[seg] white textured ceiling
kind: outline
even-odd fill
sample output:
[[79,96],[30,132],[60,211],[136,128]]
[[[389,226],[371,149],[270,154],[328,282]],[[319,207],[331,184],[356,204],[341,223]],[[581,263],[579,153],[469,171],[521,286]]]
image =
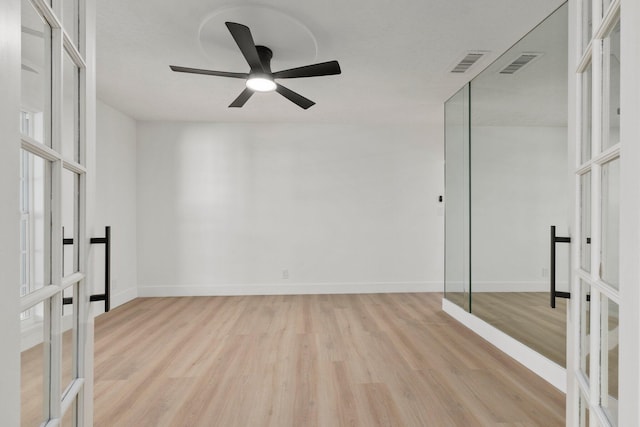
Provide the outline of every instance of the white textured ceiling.
[[[97,2],[97,79],[98,98],[139,120],[172,120],[238,122],[335,122],[362,123],[379,122],[408,123],[441,121],[443,102],[471,77],[494,60],[517,40],[561,4],[562,0],[362,0],[309,2],[290,0],[227,3],[213,0],[102,0]],[[275,52],[271,69],[276,70],[336,59],[342,67],[342,75],[286,80],[283,84],[318,104],[305,111],[276,93],[254,95],[242,109],[226,108],[244,88],[244,80],[177,73],[169,71],[169,64],[224,71],[247,72],[248,67],[225,28],[215,29],[215,22],[229,15],[251,27],[257,43],[269,46]],[[468,50],[483,50],[491,52],[466,74],[455,75],[448,72]]]

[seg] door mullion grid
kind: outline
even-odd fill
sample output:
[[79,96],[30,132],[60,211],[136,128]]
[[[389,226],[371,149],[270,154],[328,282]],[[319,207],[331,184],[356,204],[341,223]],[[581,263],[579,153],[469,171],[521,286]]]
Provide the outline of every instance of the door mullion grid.
[[[78,356],[74,364],[75,378],[86,378],[87,365],[85,352],[87,335],[87,326],[91,311],[88,303],[89,299],[88,282],[86,277],[89,249],[87,231],[87,211],[86,207],[87,193],[87,177],[86,170],[79,174],[79,191],[78,195],[80,199],[78,217],[78,247],[79,271],[86,275],[76,286],[78,304],[74,314],[78,334],[73,344],[77,346],[74,355]],[[79,128],[78,155],[77,160],[82,166],[87,167],[87,99],[87,68],[86,64],[87,56],[87,21],[86,17],[87,11],[86,0],[78,0],[78,52],[83,62],[79,69],[79,86],[78,90],[79,102],[79,112],[78,122]],[[85,387],[77,394],[73,427],[79,427],[84,425],[85,417]]]
[[[48,391],[49,419],[58,419],[62,418],[61,407],[62,333],[62,291],[50,298],[49,311],[45,317],[49,320],[50,350],[48,380]],[[51,234],[52,243],[50,247],[51,253],[51,283],[56,286],[62,286],[62,239],[62,181],[63,163],[60,159],[52,162],[51,179]],[[57,153],[61,153],[63,90],[63,34],[61,28],[52,28],[52,35],[52,130],[51,134],[52,150]]]
[[608,362],[603,358],[602,351],[608,351],[605,328],[608,320],[608,306],[604,306],[602,302],[603,295],[615,301],[619,300],[618,293],[613,291],[601,278],[602,224],[602,169],[604,164],[619,154],[619,145],[608,150],[606,156],[602,154],[604,131],[607,127],[607,119],[603,114],[606,110],[608,99],[605,82],[608,81],[607,60],[604,56],[604,40],[598,36],[603,34],[603,26],[611,26],[611,15],[616,13],[614,7],[609,8],[607,16],[603,17],[601,1],[597,0],[592,3],[594,20],[593,35],[590,45],[592,52],[592,143],[591,182],[591,225],[592,229],[591,250],[591,273],[589,283],[591,292],[590,311],[590,385],[589,393],[590,419],[591,425],[611,426],[601,406],[602,399],[608,399],[608,388],[601,372],[608,372],[608,367],[601,364]]
[[[591,271],[589,283],[590,295],[590,343],[589,347],[590,361],[589,403],[590,425],[601,425],[596,420],[598,416],[595,410],[600,404],[600,353],[599,349],[600,327],[600,313],[601,299],[599,289],[592,285],[598,280],[601,260],[601,211],[600,207],[601,193],[601,164],[591,162],[591,204],[590,208],[591,226]],[[600,153],[602,145],[601,137],[602,133],[601,115],[602,109],[602,80],[601,43],[592,38],[590,44],[592,51],[592,59],[591,63],[592,81],[591,98],[592,102],[591,119],[591,158],[596,157]],[[601,0],[594,0],[591,5],[593,9],[592,17],[593,21],[592,36],[598,26],[601,15]]]
[[[590,339],[589,344],[590,364],[589,380],[580,372],[580,355],[574,355],[572,360],[576,367],[574,371],[577,388],[587,395],[591,426],[611,426],[601,406],[602,399],[608,399],[608,389],[601,374],[608,371],[607,366],[603,366],[603,351],[608,351],[607,332],[603,330],[608,324],[608,307],[603,306],[602,295],[607,296],[611,300],[619,304],[619,293],[601,279],[602,221],[602,171],[603,165],[619,156],[620,147],[619,143],[602,152],[604,134],[603,130],[608,129],[608,117],[603,116],[608,99],[608,59],[604,57],[604,40],[618,20],[620,0],[614,0],[603,15],[602,0],[581,0],[576,10],[579,21],[580,46],[577,53],[579,60],[576,83],[577,141],[575,181],[575,204],[576,212],[574,223],[579,225],[575,231],[576,236],[581,240],[581,222],[583,218],[581,200],[581,176],[591,171],[591,204],[590,208],[591,226],[591,265],[590,274],[575,267],[572,291],[581,296],[581,280],[588,284],[590,292]],[[591,95],[591,158],[582,160],[581,156],[584,139],[581,135],[584,121],[582,83],[590,61],[592,80]],[[573,306],[577,312],[571,314],[574,322],[573,339],[579,342],[582,307],[586,302],[579,298]],[[592,22],[590,40],[586,41],[582,39],[583,29],[586,24],[584,8],[591,7]],[[579,401],[575,395],[571,402],[573,409],[569,412],[578,420]],[[573,250],[574,260],[578,266],[581,254],[579,246]]]

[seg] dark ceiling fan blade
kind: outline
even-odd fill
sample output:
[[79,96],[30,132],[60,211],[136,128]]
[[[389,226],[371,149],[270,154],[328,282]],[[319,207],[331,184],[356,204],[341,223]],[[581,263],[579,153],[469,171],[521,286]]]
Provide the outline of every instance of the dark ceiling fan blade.
[[179,72],[188,73],[208,75],[224,77],[239,78],[246,79],[250,75],[247,73],[242,73],[228,72],[218,71],[199,69],[177,66],[170,65],[171,70],[175,72]]
[[263,66],[261,62],[252,36],[250,30],[247,26],[241,24],[230,22],[225,22],[227,27],[250,67],[252,71],[260,71],[264,72]]
[[276,84],[276,91],[286,98],[293,102],[305,110],[309,108],[316,103],[291,90],[279,84]]
[[239,108],[243,106],[253,94],[254,92],[248,88],[245,88],[243,92],[228,106],[231,107]]
[[341,74],[341,70],[338,62],[336,60],[310,65],[294,68],[273,73],[273,78],[291,78],[312,77]]

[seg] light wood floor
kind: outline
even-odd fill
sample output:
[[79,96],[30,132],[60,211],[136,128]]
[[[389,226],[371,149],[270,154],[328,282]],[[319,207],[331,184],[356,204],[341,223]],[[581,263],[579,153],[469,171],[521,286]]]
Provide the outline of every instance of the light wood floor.
[[96,319],[96,386],[95,418],[97,426],[330,426],[353,425],[423,426],[564,425],[564,396],[440,311],[440,294],[401,294],[397,295],[341,295],[139,299]]
[[442,312],[440,294],[377,294],[373,295],[329,295],[173,298],[138,299],[96,319],[95,372],[95,426],[224,426],[522,426],[564,426],[564,395]]
[[[544,292],[479,292],[472,295],[472,313],[476,316],[543,355],[561,366],[566,367],[566,299],[557,299],[557,309],[551,309],[549,303],[549,294]],[[457,293],[451,294],[448,293],[446,298],[468,310],[468,295]]]

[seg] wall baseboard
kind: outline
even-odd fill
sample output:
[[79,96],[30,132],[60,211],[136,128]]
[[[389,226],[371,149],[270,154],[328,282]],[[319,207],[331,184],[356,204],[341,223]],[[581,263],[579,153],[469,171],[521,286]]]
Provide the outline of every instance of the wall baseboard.
[[278,283],[268,284],[242,284],[163,286],[143,285],[139,286],[137,291],[138,297],[203,296],[280,295],[325,294],[351,294],[374,293],[403,293],[426,292],[442,292],[443,288],[442,282],[376,282],[354,283],[298,283],[282,284]]
[[[549,281],[499,281],[501,282],[493,281],[477,281],[472,283],[472,292],[549,292]],[[561,283],[557,281],[557,286],[559,287],[565,286]]]
[[545,357],[501,331],[451,302],[443,298],[443,302],[442,307],[445,312],[502,351],[545,380],[562,392],[566,393],[566,370],[559,365]]
[[[113,309],[128,302],[138,298],[139,294],[138,288],[132,287],[119,292],[112,292],[111,299],[111,309]],[[94,318],[104,314],[104,306],[102,302],[98,302],[91,305],[92,314]]]
[[[473,292],[549,292],[549,281],[474,281],[471,286]],[[463,284],[460,282],[449,282],[449,286],[455,293],[457,289],[462,289]],[[568,283],[558,281],[556,286],[560,289],[568,288]]]
[[117,293],[111,295],[111,307],[112,309],[124,304],[138,297],[138,288],[133,287]]

